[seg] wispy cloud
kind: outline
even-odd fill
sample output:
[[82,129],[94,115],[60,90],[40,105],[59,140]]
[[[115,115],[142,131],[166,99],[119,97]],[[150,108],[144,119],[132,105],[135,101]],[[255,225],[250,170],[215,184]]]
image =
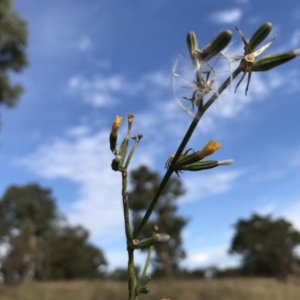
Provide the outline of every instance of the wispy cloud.
[[[121,197],[120,193],[121,187],[120,175],[116,172],[113,172],[110,167],[113,156],[109,149],[108,140],[109,132],[104,130],[96,134],[91,134],[90,129],[83,126],[78,126],[67,130],[66,135],[46,144],[42,145],[34,152],[16,161],[17,165],[23,165],[41,177],[52,179],[65,179],[77,185],[79,197],[72,202],[65,213],[72,224],[82,224],[90,230],[93,240],[101,239],[103,245],[103,240],[118,240],[123,233],[123,222]],[[156,154],[155,148],[146,153],[137,151],[132,168],[136,167],[142,163],[146,164],[153,165],[152,159]]]
[[95,107],[109,107],[115,104],[119,99],[121,93],[126,94],[134,92],[128,88],[132,86],[128,83],[124,77],[120,75],[106,76],[99,74],[91,79],[88,79],[82,76],[74,76],[69,79],[68,86],[69,90],[72,95],[81,97],[84,101],[90,104]]
[[68,90],[71,95],[78,97],[94,107],[110,107],[115,104],[120,100],[128,96],[133,97],[139,95],[143,96],[143,99],[147,98],[155,102],[155,99],[158,99],[162,92],[167,93],[169,86],[169,82],[165,73],[161,71],[157,71],[155,72],[147,73],[140,77],[136,80],[128,78],[120,74],[116,74],[110,75],[102,73],[99,73],[90,78],[80,75],[75,75],[68,80]]
[[242,16],[242,12],[240,9],[236,8],[234,9],[225,10],[214,12],[214,13],[210,15],[209,19],[216,23],[221,24],[223,23],[230,24],[238,22],[241,18]]
[[300,43],[300,29],[296,30],[292,36],[291,41],[291,47],[298,47]]
[[296,202],[283,213],[283,216],[289,220],[290,221],[291,221],[294,227],[298,229],[296,230],[300,230],[300,217],[299,219],[300,213],[300,200]]
[[63,139],[59,139],[51,144],[41,146],[38,150],[17,162],[27,167],[40,176],[52,179],[61,178],[66,179],[78,184],[79,194],[79,199],[75,200],[67,213],[69,220],[73,223],[81,223],[91,231],[93,238],[108,237],[119,231],[122,223],[122,209],[120,197],[120,182],[116,173],[112,172],[109,161],[113,158],[109,151],[108,140],[108,132],[104,131],[95,135],[84,135],[84,132],[77,128],[73,130],[74,140]]
[[193,202],[198,201],[206,197],[212,196],[224,193],[229,191],[233,187],[234,183],[237,179],[242,173],[241,171],[220,171],[213,174],[209,174],[208,172],[204,175],[197,176],[197,177],[193,176],[189,176],[187,172],[185,172],[184,183],[187,188],[188,193],[183,202]]
[[239,262],[237,257],[228,255],[228,250],[229,246],[227,245],[221,245],[200,250],[189,253],[185,262],[188,267],[192,269],[211,266],[216,265],[221,268],[238,266]]
[[92,47],[92,43],[91,39],[87,36],[83,37],[80,41],[78,45],[78,49],[83,52],[85,52],[91,49]]
[[272,202],[270,202],[266,204],[258,207],[255,209],[253,210],[259,214],[264,215],[272,214],[275,210],[275,204]]

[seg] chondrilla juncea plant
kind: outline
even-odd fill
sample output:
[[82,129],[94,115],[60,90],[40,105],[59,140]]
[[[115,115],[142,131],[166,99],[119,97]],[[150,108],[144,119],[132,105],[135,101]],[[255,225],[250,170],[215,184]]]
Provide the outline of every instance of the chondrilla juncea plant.
[[[143,136],[141,134],[131,136],[131,131],[134,119],[134,114],[128,114],[128,128],[127,133],[118,150],[117,148],[118,130],[122,121],[121,115],[115,117],[110,135],[110,148],[115,157],[112,162],[111,166],[113,170],[121,173],[122,181],[122,198],[125,229],[128,257],[128,300],[137,300],[140,293],[148,293],[149,289],[147,285],[151,278],[147,273],[153,246],[157,243],[168,242],[170,236],[166,233],[160,233],[156,231],[153,235],[140,240],[141,235],[168,181],[173,173],[178,174],[185,171],[201,171],[223,165],[229,165],[233,163],[233,159],[220,161],[214,160],[205,160],[205,158],[220,148],[220,144],[215,141],[209,141],[203,149],[198,151],[185,150],[194,131],[205,112],[240,73],[244,73],[236,86],[236,90],[248,72],[248,78],[245,92],[246,96],[249,89],[252,72],[263,72],[283,64],[300,55],[300,49],[286,52],[268,55],[257,59],[259,55],[271,45],[275,38],[257,50],[256,49],[272,30],[272,23],[264,23],[257,29],[248,42],[239,28],[235,27],[242,40],[245,50],[244,55],[228,56],[224,58],[234,61],[241,61],[237,67],[219,87],[212,89],[215,79],[210,77],[216,75],[209,61],[217,56],[220,56],[232,38],[232,31],[224,30],[214,38],[205,48],[200,49],[194,32],[188,32],[186,41],[189,53],[195,72],[194,90],[191,98],[184,98],[192,101],[192,105],[196,108],[196,113],[176,152],[170,155],[166,163],[166,172],[153,198],[149,203],[149,207],[139,225],[133,233],[129,215],[129,200],[127,189],[127,170],[136,148]],[[148,254],[140,279],[135,272],[134,252],[141,248],[148,248]],[[128,154],[129,138],[135,141]],[[203,71],[206,66],[214,72]]]

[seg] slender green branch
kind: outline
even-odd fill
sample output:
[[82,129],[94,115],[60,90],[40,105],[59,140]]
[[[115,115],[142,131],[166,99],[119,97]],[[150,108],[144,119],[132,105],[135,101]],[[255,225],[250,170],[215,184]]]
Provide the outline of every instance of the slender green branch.
[[242,65],[239,65],[234,71],[223,83],[218,89],[216,93],[212,95],[208,101],[207,101],[203,107],[204,112],[209,108],[218,97],[230,84],[238,75],[243,69]]
[[128,253],[128,272],[129,276],[128,283],[128,287],[129,295],[128,300],[135,300],[137,295],[136,294],[136,286],[137,284],[135,271],[134,264],[134,250],[133,248],[129,248],[127,249]]
[[152,251],[153,250],[153,246],[151,246],[148,250],[147,258],[146,261],[141,277],[143,277],[147,275],[147,271],[150,263]]
[[134,250],[132,246],[132,234],[130,226],[129,213],[128,201],[127,184],[127,171],[123,169],[122,174],[122,196],[124,220],[127,245],[128,257],[128,286],[129,296],[128,300],[135,300],[136,282],[136,276],[134,266]]
[[130,225],[129,214],[128,200],[127,185],[127,171],[125,170],[123,171],[122,172],[122,195],[123,209],[125,228],[126,238],[127,242],[127,246],[133,245],[132,244],[132,234]]
[[135,140],[135,142],[129,154],[125,163],[124,167],[126,170],[134,153],[138,144],[138,140]]

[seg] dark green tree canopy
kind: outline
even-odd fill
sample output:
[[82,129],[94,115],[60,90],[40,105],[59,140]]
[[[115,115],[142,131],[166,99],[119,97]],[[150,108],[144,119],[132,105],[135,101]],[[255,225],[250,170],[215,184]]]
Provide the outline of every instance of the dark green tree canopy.
[[48,280],[65,279],[94,278],[101,276],[105,270],[104,269],[107,263],[102,251],[88,242],[89,235],[88,231],[81,226],[77,226],[73,227],[69,226],[64,226],[52,231],[50,235],[47,237],[47,241],[45,249],[45,257],[44,262],[45,276]]
[[9,77],[9,71],[20,72],[27,64],[27,58],[25,50],[28,34],[25,21],[12,9],[12,0],[1,0],[0,3],[0,104],[4,104],[8,107],[13,107],[16,103],[23,89],[21,85],[13,85]]
[[285,280],[288,274],[292,273],[294,263],[297,262],[297,257],[294,252],[295,248],[300,244],[300,233],[294,229],[291,223],[283,219],[272,219],[269,215],[264,217],[256,214],[253,214],[249,220],[240,219],[235,225],[236,232],[233,238],[229,252],[233,254],[240,254],[242,257],[242,269],[245,275],[275,276],[279,279]]
[[[177,209],[178,209],[176,201],[185,193],[182,183],[179,179],[174,177],[170,179],[155,209],[153,214],[144,231],[142,237],[139,238],[151,237],[153,234],[155,226],[157,226],[160,233],[165,233],[171,236],[171,239],[165,243],[160,243],[155,246],[155,250],[156,256],[153,262],[156,275],[162,275],[173,276],[178,269],[180,260],[185,257],[185,253],[182,247],[182,238],[181,234],[182,230],[186,225],[188,221],[187,219],[177,214]],[[151,171],[145,166],[141,166],[141,167],[131,172],[130,180],[132,185],[131,191],[129,194],[129,207],[131,211],[133,219],[133,228],[136,229],[140,221],[149,205],[150,202],[161,181],[159,174]]]
[[38,184],[33,183],[23,186],[10,186],[0,200],[0,242],[8,244],[10,249],[4,257],[0,257],[0,271],[6,283],[11,283],[34,279],[40,280],[61,279],[90,278],[101,276],[103,267],[107,264],[102,251],[88,242],[89,234],[87,230],[80,226],[70,227],[57,210],[55,200],[50,189],[40,187]]
[[37,184],[32,183],[24,186],[13,186],[9,187],[0,202],[0,239],[6,236],[10,236],[16,232],[30,232],[37,236],[43,235],[49,228],[57,216],[57,211],[55,201],[51,194],[51,190],[49,189],[42,188]]

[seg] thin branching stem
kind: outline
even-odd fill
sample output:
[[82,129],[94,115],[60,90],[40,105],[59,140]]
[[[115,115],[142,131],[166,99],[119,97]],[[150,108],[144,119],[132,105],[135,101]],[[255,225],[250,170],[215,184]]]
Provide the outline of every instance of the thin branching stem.
[[151,246],[148,250],[146,262],[142,273],[141,277],[143,277],[147,275],[147,271],[150,263],[152,251],[153,250],[153,246]]
[[218,89],[216,93],[213,94],[203,107],[204,112],[209,108],[218,97],[231,83],[240,73],[243,69],[243,65],[239,65],[234,71],[223,83]]
[[157,203],[173,172],[174,167],[180,156],[184,150],[193,133],[199,122],[204,113],[223,91],[228,87],[231,82],[242,70],[240,65],[224,82],[218,89],[217,93],[213,94],[210,98],[205,104],[201,110],[199,109],[193,120],[176,152],[176,153],[159,186],[145,214],[142,220],[137,229],[134,233],[133,237],[137,239],[144,229],[155,207],[156,203]]
[[136,140],[129,154],[125,163],[124,168],[127,169],[131,159],[137,147],[138,143]]
[[129,276],[128,283],[128,289],[129,293],[128,300],[135,300],[137,299],[136,288],[137,283],[136,278],[135,270],[134,265],[134,249],[132,248],[128,248],[128,272]]
[[127,170],[123,170],[122,173],[122,187],[123,211],[125,227],[125,231],[127,244],[128,258],[128,273],[129,277],[128,282],[128,287],[129,295],[128,300],[134,300],[135,298],[136,286],[136,276],[134,266],[134,249],[132,246],[132,234],[130,225],[129,212],[128,202],[127,181]]
[[127,171],[125,170],[123,171],[122,172],[122,187],[123,211],[125,227],[125,230],[127,242],[127,246],[131,245],[132,243],[132,234],[130,225],[129,212],[128,201],[127,182]]
[[177,150],[175,155],[171,162],[171,163],[164,176],[153,198],[139,226],[134,234],[134,238],[138,238],[141,233],[146,225],[152,213],[157,202],[173,172],[174,167],[177,161],[184,150],[195,129],[201,118],[203,114],[203,112],[199,110],[198,111],[194,118],[183,139]]

